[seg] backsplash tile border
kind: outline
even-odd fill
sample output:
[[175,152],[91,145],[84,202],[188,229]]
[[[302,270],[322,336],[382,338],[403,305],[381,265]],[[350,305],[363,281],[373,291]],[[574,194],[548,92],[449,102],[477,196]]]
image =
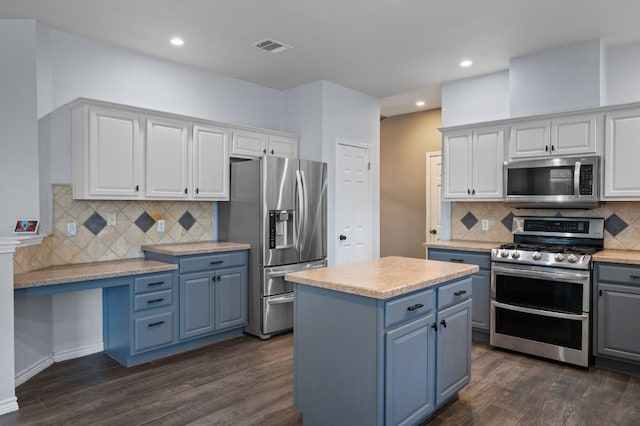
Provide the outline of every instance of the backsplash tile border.
[[[640,250],[640,202],[624,201],[604,202],[596,209],[586,210],[563,209],[559,210],[549,209],[518,209],[512,208],[501,202],[452,202],[451,209],[451,239],[458,240],[504,242],[511,242],[513,238],[511,233],[510,220],[513,216],[543,216],[550,217],[554,216],[573,217],[602,217],[610,223],[608,227],[605,223],[604,248],[615,249]],[[462,220],[470,214],[479,220],[471,227],[467,229],[468,222]],[[481,230],[480,222],[485,219],[489,221],[489,230],[485,231]]]
[[[144,257],[140,247],[145,244],[188,242],[213,240],[214,220],[212,202],[198,201],[122,201],[100,200],[72,200],[72,185],[53,185],[53,215],[52,234],[46,237],[40,245],[18,247],[14,255],[14,273],[21,273],[49,266],[77,263]],[[105,225],[100,227],[96,235],[84,225],[93,215],[98,215],[104,221],[111,214],[115,214],[116,226]],[[150,226],[145,233],[134,223],[145,212],[154,223],[161,219],[165,221],[165,232],[159,233],[156,226]],[[194,221],[188,230],[179,223],[179,219],[188,212]],[[73,237],[66,237],[66,223],[76,222],[77,235]]]

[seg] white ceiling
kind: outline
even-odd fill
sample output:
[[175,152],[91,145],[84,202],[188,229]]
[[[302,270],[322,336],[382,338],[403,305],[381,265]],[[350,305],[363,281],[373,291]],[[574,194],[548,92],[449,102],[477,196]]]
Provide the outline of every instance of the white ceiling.
[[[387,116],[440,107],[440,83],[508,68],[510,58],[575,42],[601,38],[607,46],[640,40],[640,1],[636,0],[239,0],[0,0],[0,18],[18,18],[35,19],[47,26],[202,68],[225,75],[281,90],[318,80],[325,80],[381,98],[381,114]],[[257,50],[249,45],[266,37],[290,45],[293,49],[276,55]],[[178,49],[170,45],[167,40],[176,35],[183,37],[186,45]],[[475,64],[469,69],[459,68],[459,61],[464,58],[471,59]],[[427,103],[418,109],[415,103],[420,98]]]

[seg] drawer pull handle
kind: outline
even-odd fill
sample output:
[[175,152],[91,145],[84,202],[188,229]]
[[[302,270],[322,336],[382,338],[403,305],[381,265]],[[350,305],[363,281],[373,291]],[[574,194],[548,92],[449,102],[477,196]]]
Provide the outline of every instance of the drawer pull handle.
[[636,275],[630,275],[630,279],[635,280],[640,279],[640,276]]
[[464,263],[464,259],[460,259],[452,258],[449,260],[452,262],[460,263]]
[[215,265],[224,263],[224,261],[222,260],[218,260],[214,261],[212,261],[211,260],[210,265]]
[[454,292],[455,297],[456,296],[460,296],[466,294],[467,291],[465,290],[459,290],[461,291]]
[[161,285],[165,283],[164,281],[160,281],[156,282],[148,283],[147,286],[149,287]]
[[147,303],[149,304],[158,303],[164,301],[164,298],[158,298],[160,299],[156,299],[148,300]]
[[424,305],[420,303],[416,304],[407,308],[408,311],[414,311],[423,307]]
[[440,323],[445,329],[447,326],[447,324],[445,320],[443,319]]
[[164,319],[163,321],[160,321],[148,324],[148,327],[152,327],[161,325],[165,323]]

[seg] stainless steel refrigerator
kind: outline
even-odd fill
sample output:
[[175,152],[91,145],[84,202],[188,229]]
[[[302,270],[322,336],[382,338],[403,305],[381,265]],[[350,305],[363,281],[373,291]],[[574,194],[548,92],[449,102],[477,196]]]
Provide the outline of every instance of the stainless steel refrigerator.
[[249,267],[249,294],[248,309],[249,317],[245,332],[264,339],[293,327],[293,286],[283,279],[287,273],[326,266],[327,244],[327,167],[325,163],[287,158],[265,156],[258,160],[231,163],[230,201],[218,203],[218,234],[220,239],[251,244]]

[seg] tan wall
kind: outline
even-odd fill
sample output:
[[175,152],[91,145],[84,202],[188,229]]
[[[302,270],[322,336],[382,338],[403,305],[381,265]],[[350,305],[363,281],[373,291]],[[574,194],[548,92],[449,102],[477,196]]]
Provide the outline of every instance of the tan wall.
[[426,190],[425,186],[426,170],[426,152],[441,151],[441,135],[437,128],[441,126],[441,109],[436,109],[386,118],[381,121],[381,177],[380,212],[381,218],[380,233],[381,237],[380,252],[381,256],[394,255],[421,258],[425,258],[425,250],[421,243],[426,242]]

